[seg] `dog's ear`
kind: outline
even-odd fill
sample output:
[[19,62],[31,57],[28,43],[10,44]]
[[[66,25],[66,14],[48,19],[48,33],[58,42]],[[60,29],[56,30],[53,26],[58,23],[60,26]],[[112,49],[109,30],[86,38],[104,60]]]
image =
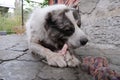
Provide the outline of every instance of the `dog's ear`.
[[48,24],[55,23],[56,19],[60,16],[58,16],[58,11],[54,10],[56,11],[48,12],[46,17],[46,21]]
[[53,10],[52,12],[48,12],[46,16],[46,23],[49,25],[54,25],[55,24],[57,20],[61,20],[62,17],[64,17],[62,16],[66,14],[64,13],[70,10],[67,9],[63,9],[65,10]]
[[73,11],[73,15],[75,19],[78,26],[80,27],[81,25],[81,16],[78,10],[74,9],[70,9]]
[[53,13],[49,12],[46,17],[46,22],[48,22],[52,20],[52,14]]
[[52,13],[50,11],[47,15],[48,18],[51,18],[52,17]]
[[62,10],[53,10],[53,11],[48,13],[46,19],[46,20],[50,20],[49,19],[54,21],[54,19],[56,19],[57,17],[57,19],[63,15],[70,10],[68,9],[64,9]]
[[50,25],[54,24],[53,23],[52,16],[52,12],[49,12],[48,14],[47,12],[45,24],[45,29],[48,30]]

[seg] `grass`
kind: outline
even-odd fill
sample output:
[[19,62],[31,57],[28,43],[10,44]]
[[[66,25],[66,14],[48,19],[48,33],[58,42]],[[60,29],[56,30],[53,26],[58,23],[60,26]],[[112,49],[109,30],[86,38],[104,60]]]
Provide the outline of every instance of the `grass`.
[[21,26],[21,16],[7,17],[3,16],[5,17],[1,16],[0,17],[0,31],[7,31],[8,34],[15,33],[17,32],[15,31],[17,27],[19,29]]

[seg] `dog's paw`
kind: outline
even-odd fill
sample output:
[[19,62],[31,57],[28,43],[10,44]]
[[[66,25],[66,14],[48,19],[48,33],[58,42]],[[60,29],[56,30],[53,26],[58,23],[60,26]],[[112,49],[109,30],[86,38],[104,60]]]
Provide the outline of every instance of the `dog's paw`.
[[69,67],[75,67],[79,65],[80,63],[80,61],[73,55],[72,54],[72,59],[70,59],[67,63]]
[[68,51],[65,56],[66,61],[68,66],[71,67],[75,67],[79,65],[80,63],[80,61],[73,55],[71,55]]
[[67,66],[67,64],[65,60],[64,56],[58,53],[51,53],[51,54],[47,56],[47,58],[48,64],[52,66],[65,67]]

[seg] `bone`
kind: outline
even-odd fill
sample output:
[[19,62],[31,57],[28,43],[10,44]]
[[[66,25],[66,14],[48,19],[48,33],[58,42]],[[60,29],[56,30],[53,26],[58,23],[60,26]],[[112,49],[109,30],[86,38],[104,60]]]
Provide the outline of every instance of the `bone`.
[[67,43],[66,45],[65,43],[63,47],[59,52],[60,54],[65,55],[67,51],[68,47]]

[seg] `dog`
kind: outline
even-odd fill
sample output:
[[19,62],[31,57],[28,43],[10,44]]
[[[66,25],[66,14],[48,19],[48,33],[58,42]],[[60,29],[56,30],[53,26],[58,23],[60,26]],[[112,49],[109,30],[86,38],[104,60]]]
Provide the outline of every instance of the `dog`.
[[[44,8],[39,8],[35,9],[26,23],[26,31],[28,38],[28,45],[30,50],[34,53],[38,54],[46,59],[48,64],[53,66],[64,67],[70,66],[68,67],[74,67],[80,64],[80,61],[75,57],[74,53],[74,49],[75,49],[81,46],[84,46],[88,41],[87,37],[84,32],[80,29],[81,25],[81,18],[79,13],[78,10],[75,9],[62,4],[56,5],[48,6]],[[68,48],[65,50],[63,50],[65,54],[63,55],[61,55],[60,51],[66,43],[66,45]]]

